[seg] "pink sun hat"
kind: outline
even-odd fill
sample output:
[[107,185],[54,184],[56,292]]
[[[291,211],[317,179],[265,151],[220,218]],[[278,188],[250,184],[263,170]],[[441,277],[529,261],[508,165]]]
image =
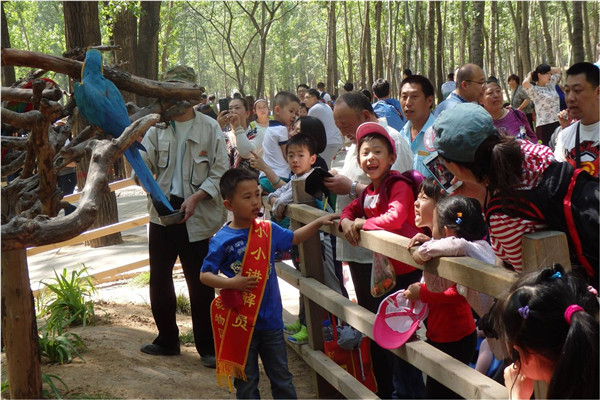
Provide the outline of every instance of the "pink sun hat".
[[373,337],[377,344],[386,349],[394,349],[402,346],[407,342],[418,328],[420,324],[428,316],[428,305],[419,301],[410,301],[403,296],[404,289],[387,296],[380,304],[373,327]]

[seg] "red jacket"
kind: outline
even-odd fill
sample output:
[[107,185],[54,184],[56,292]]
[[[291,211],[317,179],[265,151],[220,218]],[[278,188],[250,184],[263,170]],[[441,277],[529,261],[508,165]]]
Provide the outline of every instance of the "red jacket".
[[[382,182],[376,192],[372,183],[368,185],[361,196],[345,207],[341,214],[340,221],[347,218],[353,221],[357,218],[368,218],[362,230],[386,230],[410,238],[421,231],[415,224],[414,203],[415,199],[413,188],[401,174],[395,171],[391,170],[388,175]],[[391,260],[397,275],[401,275],[414,271],[414,267],[396,260]],[[366,195],[380,195],[375,208],[364,209],[364,203]]]

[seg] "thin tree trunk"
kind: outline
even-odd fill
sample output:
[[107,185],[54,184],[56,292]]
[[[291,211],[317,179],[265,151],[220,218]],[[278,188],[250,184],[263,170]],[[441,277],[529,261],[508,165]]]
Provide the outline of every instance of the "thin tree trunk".
[[583,27],[582,6],[582,2],[577,1],[572,3],[573,9],[573,31],[572,40],[573,52],[573,63],[576,63],[585,61],[585,56],[583,40]]
[[[9,48],[11,47],[9,34],[5,12],[4,7],[4,1],[1,4],[1,46],[4,48]],[[15,71],[14,66],[2,66],[1,69],[2,72],[1,77],[2,80],[1,83],[3,87],[7,87],[12,85],[16,80],[15,75]]]
[[366,38],[365,45],[366,49],[367,67],[367,74],[368,78],[367,85],[370,90],[374,82],[374,74],[372,52],[371,27],[370,26],[370,7],[368,6],[369,2],[366,2],[367,5],[365,15],[365,34]]
[[[496,76],[496,48],[495,44],[497,40],[496,38],[497,24],[497,3],[494,1],[490,1],[490,43],[488,47],[489,51],[490,66],[489,73],[492,75]],[[503,78],[501,76],[501,81]]]
[[548,23],[546,1],[538,1],[539,9],[542,22],[542,26],[546,51],[546,55],[547,61],[550,65],[554,65],[555,60],[552,43],[552,39],[550,33],[550,29]]
[[376,45],[375,50],[375,73],[376,79],[383,78],[384,75],[383,70],[383,52],[381,40],[381,29],[382,25],[381,23],[383,2],[377,1],[375,4],[375,25],[377,28],[375,34]]
[[[366,40],[365,34],[366,32],[366,28],[361,20],[362,27],[363,26],[360,44],[359,60],[360,87],[365,89],[367,80],[366,65],[367,64],[366,57],[366,48],[365,44]],[[361,4],[357,2],[358,13],[361,17]],[[368,7],[368,2],[365,2],[365,12]]]
[[593,46],[591,42],[591,28],[589,20],[588,6],[587,2],[583,1],[582,4],[583,10],[582,8],[583,22],[584,22],[583,37],[586,59],[588,61],[595,61],[593,53]]
[[529,31],[529,3],[525,2],[518,2],[521,7],[521,23],[519,35],[520,37],[520,50],[524,73],[525,74],[532,70],[530,58]]
[[403,62],[404,68],[409,68],[411,64],[412,58],[412,46],[414,35],[414,24],[410,20],[410,12],[409,1],[404,2],[405,9],[404,14],[405,12],[405,25],[409,26],[409,32],[408,37],[404,35],[403,45],[403,49],[405,50],[403,54],[404,58]]
[[419,70],[421,74],[425,74],[426,69],[425,64],[425,34],[424,30],[426,25],[425,24],[425,11],[421,10],[419,17],[419,24],[423,29],[417,32],[419,33],[421,45],[419,49],[420,55]]
[[347,64],[348,71],[347,76],[347,80],[350,82],[354,82],[353,67],[353,60],[351,47],[350,36],[350,32],[348,24],[348,13],[347,2],[343,2],[344,10],[344,15],[345,37],[346,41],[347,59],[348,59]]
[[168,66],[168,53],[170,46],[166,44],[168,44],[171,36],[171,32],[173,27],[173,12],[174,0],[170,0],[168,4],[166,13],[167,17],[166,23],[164,27],[164,32],[165,42],[162,49],[161,56],[160,75],[163,76],[167,70]]
[[436,87],[438,95],[438,102],[443,101],[441,90],[441,85],[444,81],[443,69],[443,65],[442,61],[443,57],[443,38],[442,23],[440,2],[435,2],[435,8],[437,27],[436,59],[437,68]]
[[484,45],[483,34],[484,25],[485,1],[473,1],[473,24],[470,37],[471,38],[470,51],[470,62],[478,65],[483,68]]
[[429,1],[427,4],[428,19],[427,32],[427,44],[428,56],[427,54],[428,62],[428,66],[427,75],[437,92],[437,85],[435,79],[435,9],[434,2]]

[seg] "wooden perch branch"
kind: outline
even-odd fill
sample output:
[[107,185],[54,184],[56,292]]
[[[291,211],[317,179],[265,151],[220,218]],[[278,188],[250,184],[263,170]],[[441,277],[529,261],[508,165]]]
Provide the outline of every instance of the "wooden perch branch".
[[71,239],[87,229],[93,222],[96,216],[98,205],[103,195],[108,189],[108,172],[116,159],[122,155],[125,149],[152,125],[159,121],[160,116],[156,114],[151,114],[135,122],[129,127],[124,132],[119,138],[108,141],[95,141],[90,164],[87,181],[82,193],[80,204],[72,214],[51,219],[46,216],[40,215],[30,220],[17,215],[1,227],[2,243],[2,251],[12,250],[34,246],[39,246]]
[[1,139],[1,146],[2,148],[18,150],[23,150],[26,148],[27,138],[23,137],[6,136],[2,136]]
[[[3,101],[15,101],[29,103],[33,102],[33,89],[26,89],[7,87],[1,87],[1,96]],[[53,89],[45,89],[42,93],[42,97],[51,100],[56,101],[60,100],[63,94],[60,88],[55,88]]]
[[[104,76],[114,82],[116,86],[120,89],[152,98],[159,98],[179,100],[199,100],[201,95],[205,91],[204,87],[180,82],[166,82],[156,81],[135,76],[129,74],[112,68],[104,67]],[[72,78],[78,80],[81,78],[81,70],[83,63],[75,60],[33,52],[9,48],[2,47],[1,52],[1,66],[7,65],[20,66],[35,68],[40,68],[66,74]]]

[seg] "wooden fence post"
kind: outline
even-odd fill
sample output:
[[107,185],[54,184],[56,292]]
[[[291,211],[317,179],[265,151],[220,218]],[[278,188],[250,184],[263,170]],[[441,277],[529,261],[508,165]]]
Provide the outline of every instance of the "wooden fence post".
[[42,398],[42,386],[38,336],[33,297],[31,293],[25,248],[15,250],[3,251],[1,257],[1,275],[2,330],[6,356],[10,395],[11,399],[37,399]]
[[[522,239],[522,251],[523,273],[531,272],[540,270],[555,263],[560,263],[566,271],[571,269],[571,264],[569,254],[568,242],[565,233],[556,231],[540,231],[524,235]],[[536,399],[543,399],[547,398],[547,393],[548,385],[542,381],[534,381],[534,391]]]
[[[302,277],[311,277],[324,284],[324,277],[320,234],[318,233],[299,245],[298,244]],[[322,322],[326,312],[322,307],[305,296],[302,296],[308,333],[308,343],[311,349],[316,350],[323,350]],[[293,198],[295,204],[315,204],[313,197],[305,192],[305,180],[297,180],[292,182]],[[317,393],[317,397],[322,398],[328,398],[337,391],[327,381],[313,370],[312,372],[313,380]],[[303,225],[296,220],[291,220],[291,228],[295,230]]]

